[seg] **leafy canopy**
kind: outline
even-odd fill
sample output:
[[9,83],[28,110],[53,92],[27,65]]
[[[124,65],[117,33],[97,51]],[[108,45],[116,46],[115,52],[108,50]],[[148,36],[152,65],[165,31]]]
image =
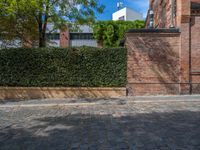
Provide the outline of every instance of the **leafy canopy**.
[[[32,37],[33,33],[38,34],[38,40],[41,47],[45,47],[46,37],[45,37],[47,30],[47,24],[50,22],[54,24],[54,29],[61,28],[68,23],[78,23],[80,24],[87,23],[89,24],[95,21],[95,12],[102,13],[104,9],[104,6],[99,4],[98,0],[0,0],[0,19],[2,23],[6,20],[7,27],[11,26],[12,30],[16,30],[16,36],[20,32],[22,32],[24,25],[27,29],[27,31],[32,31],[29,33]],[[1,31],[6,31],[6,33],[11,36],[12,34],[10,33],[8,27],[6,30],[6,25],[4,25],[4,28],[0,28]],[[37,28],[37,32],[32,29]]]
[[27,42],[29,41],[26,41],[28,36],[31,40],[33,40],[37,39],[37,25],[34,18],[33,17],[30,13],[26,13],[29,11],[31,12],[31,9],[27,6],[31,5],[24,0],[23,1],[19,0],[20,1],[13,0],[9,0],[5,1],[1,0],[0,3],[0,34],[1,40],[5,41],[3,43],[3,44],[7,44],[5,46],[9,44],[11,43],[8,43],[15,39],[19,39],[22,41]]
[[138,21],[100,21],[95,23],[93,27],[94,35],[94,36],[100,44],[102,44],[103,47],[117,47],[119,44],[120,40],[124,39],[124,34],[127,30],[131,29],[135,29],[144,28],[144,21],[136,20]]

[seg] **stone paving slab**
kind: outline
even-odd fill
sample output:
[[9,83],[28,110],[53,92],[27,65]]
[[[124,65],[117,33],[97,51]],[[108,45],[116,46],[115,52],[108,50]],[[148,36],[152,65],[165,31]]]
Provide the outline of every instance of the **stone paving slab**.
[[91,105],[79,105],[73,106],[67,105],[63,106],[41,107],[11,107],[13,108],[0,107],[0,150],[152,150],[200,150],[200,101],[191,101],[177,101],[147,102],[137,103],[133,102],[129,103],[111,103],[113,104],[102,103]]

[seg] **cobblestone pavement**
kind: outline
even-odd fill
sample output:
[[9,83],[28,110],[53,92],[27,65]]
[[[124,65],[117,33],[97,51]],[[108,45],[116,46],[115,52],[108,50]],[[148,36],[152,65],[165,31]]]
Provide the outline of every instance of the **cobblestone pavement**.
[[39,107],[0,107],[0,150],[141,150],[194,150],[200,150],[200,101],[171,101],[151,102],[147,101],[140,102],[136,102],[128,100],[119,100],[114,103],[110,102],[91,105],[79,105]]

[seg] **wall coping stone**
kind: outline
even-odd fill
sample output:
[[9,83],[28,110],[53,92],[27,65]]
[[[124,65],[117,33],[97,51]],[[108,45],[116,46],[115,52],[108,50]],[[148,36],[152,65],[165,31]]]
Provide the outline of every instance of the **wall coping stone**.
[[0,86],[0,90],[5,90],[9,89],[10,90],[41,90],[39,89],[46,90],[52,90],[50,89],[57,90],[107,90],[105,91],[114,90],[124,90],[127,88],[123,87],[14,87],[4,86]]
[[49,98],[47,99],[56,98],[75,98],[79,97],[84,98],[112,98],[125,97],[127,93],[126,88],[127,87],[0,87],[0,100],[5,100],[14,99],[12,100],[19,99],[44,99]]

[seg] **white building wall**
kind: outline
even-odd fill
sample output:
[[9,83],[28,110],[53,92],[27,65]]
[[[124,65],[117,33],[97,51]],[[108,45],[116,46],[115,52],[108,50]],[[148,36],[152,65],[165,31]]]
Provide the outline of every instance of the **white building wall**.
[[70,40],[70,45],[71,47],[75,47],[86,46],[97,47],[97,41],[95,40]]
[[112,20],[117,21],[115,20],[120,20],[120,18],[124,16],[124,20],[127,21],[128,21],[143,20],[143,16],[142,14],[135,11],[129,8],[126,7],[112,14]]
[[126,8],[125,8],[123,9],[122,9],[112,14],[112,20],[116,21],[120,19],[119,18],[124,16],[126,21]]
[[92,27],[87,25],[80,25],[78,26],[80,31],[80,32],[85,33],[93,33]]
[[3,48],[17,48],[22,47],[22,44],[20,40],[14,40],[10,41],[4,40],[0,40],[0,49]]

